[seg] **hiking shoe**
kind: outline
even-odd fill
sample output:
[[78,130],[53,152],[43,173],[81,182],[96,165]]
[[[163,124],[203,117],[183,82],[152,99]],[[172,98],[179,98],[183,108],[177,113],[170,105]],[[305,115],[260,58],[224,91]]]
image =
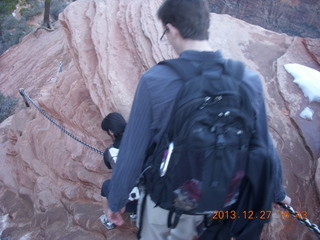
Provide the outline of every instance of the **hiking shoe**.
[[135,213],[130,213],[130,215],[129,216],[131,220],[135,221],[137,217],[137,214]]
[[108,220],[106,216],[107,215],[103,215],[99,217],[100,222],[102,223],[104,227],[105,227],[109,230],[113,229],[115,228],[115,224],[114,224],[109,221]]

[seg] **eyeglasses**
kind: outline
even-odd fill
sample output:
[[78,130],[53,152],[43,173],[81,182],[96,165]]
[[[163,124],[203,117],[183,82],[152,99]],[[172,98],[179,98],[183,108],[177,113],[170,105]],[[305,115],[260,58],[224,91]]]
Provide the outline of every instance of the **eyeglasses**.
[[162,41],[165,35],[169,30],[170,29],[166,28],[165,29],[161,37],[160,36],[160,41]]

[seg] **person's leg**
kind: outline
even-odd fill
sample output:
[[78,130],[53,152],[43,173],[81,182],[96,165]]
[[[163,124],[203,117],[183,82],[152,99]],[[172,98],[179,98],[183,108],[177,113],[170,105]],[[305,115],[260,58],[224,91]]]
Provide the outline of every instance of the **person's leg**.
[[[145,207],[143,214],[141,235],[140,239],[145,240],[150,240],[148,239],[157,240],[163,240],[167,239],[174,240],[190,240],[194,239],[197,235],[197,227],[203,220],[203,216],[182,215],[176,228],[170,230],[167,226],[167,223],[169,211],[166,210],[159,207],[155,207],[155,203],[151,200],[150,196],[147,196]],[[138,212],[138,219],[137,224],[140,220],[140,213],[141,201],[139,201]],[[142,195],[140,199],[144,199]]]
[[115,225],[109,221],[108,221],[107,217],[107,213],[108,205],[107,197],[109,193],[110,184],[110,180],[106,180],[103,184],[101,189],[102,203],[103,210],[104,214],[103,215],[99,217],[100,222],[109,230],[115,228]]
[[259,240],[264,226],[263,224],[257,224],[257,225],[248,231],[248,232],[243,235],[240,236],[242,237],[237,237],[236,240]]
[[178,224],[175,228],[170,230],[170,236],[167,238],[170,240],[191,240],[197,238],[198,234],[197,230],[197,226],[201,224],[204,218],[203,215],[182,215],[179,220]]
[[102,201],[103,209],[105,216],[107,214],[108,204],[107,198],[103,197],[102,196]]
[[109,179],[105,181],[104,181],[101,188],[102,204],[103,210],[105,215],[106,215],[108,207],[108,203],[107,198],[109,194],[111,180]]
[[229,227],[226,225],[226,221],[222,220],[217,220],[213,222],[212,221],[212,225],[203,231],[200,237],[199,236],[199,240],[229,240],[231,239],[231,235]]
[[[226,221],[221,220],[217,220],[219,221],[214,222],[212,226],[204,231],[200,237],[199,240],[227,240],[231,239],[232,233],[231,235],[230,225],[228,225]],[[238,237],[232,239],[241,240],[259,240],[264,225],[258,224],[253,227],[252,226],[248,229],[245,230],[245,234],[241,234],[241,235],[242,236]]]
[[[170,230],[167,227],[167,221],[168,211],[165,210],[159,207],[154,207],[155,203],[151,200],[150,196],[147,196],[146,202],[144,208],[143,215],[138,218],[142,217],[142,223],[141,236],[140,240],[162,240],[167,239]],[[140,210],[138,210],[138,215],[140,214]]]

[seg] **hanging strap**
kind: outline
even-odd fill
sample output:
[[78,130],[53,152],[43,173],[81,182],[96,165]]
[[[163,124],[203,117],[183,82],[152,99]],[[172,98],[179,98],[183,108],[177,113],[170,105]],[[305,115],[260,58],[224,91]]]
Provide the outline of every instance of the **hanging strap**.
[[[168,215],[167,224],[168,228],[173,229],[177,226],[180,218],[182,214],[183,213],[175,210],[175,209],[171,209],[173,210],[170,210]],[[174,214],[174,219],[173,217]],[[172,220],[173,218],[173,222]]]
[[143,197],[141,201],[142,201],[141,204],[139,216],[139,226],[137,234],[137,239],[140,239],[141,237],[141,233],[143,226],[143,219],[146,202],[147,196],[148,194],[146,189]]

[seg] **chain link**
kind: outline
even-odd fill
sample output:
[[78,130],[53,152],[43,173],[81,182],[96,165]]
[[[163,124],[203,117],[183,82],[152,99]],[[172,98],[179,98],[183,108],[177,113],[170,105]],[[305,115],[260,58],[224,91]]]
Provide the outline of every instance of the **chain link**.
[[311,223],[309,219],[307,218],[301,218],[303,217],[290,206],[286,204],[280,203],[279,204],[280,206],[287,210],[288,210],[289,213],[302,224],[308,227],[309,230],[316,233],[316,234],[320,239],[320,232],[319,227],[315,224]]
[[22,96],[25,102],[27,107],[29,107],[28,101],[45,117],[56,126],[63,132],[67,135],[83,145],[87,147],[92,150],[101,155],[103,155],[103,152],[84,142],[61,126],[54,120],[43,110],[34,102],[24,90],[25,89],[21,88],[20,87],[19,92]]

